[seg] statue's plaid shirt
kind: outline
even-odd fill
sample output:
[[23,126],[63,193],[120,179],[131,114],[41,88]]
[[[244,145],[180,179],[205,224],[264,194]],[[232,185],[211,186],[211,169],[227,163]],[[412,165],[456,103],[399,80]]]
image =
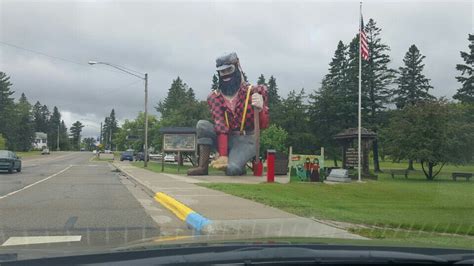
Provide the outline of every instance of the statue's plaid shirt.
[[[241,124],[249,84],[243,83],[237,93],[238,101],[234,111],[231,110],[226,104],[224,97],[220,92],[216,90],[211,93],[207,99],[215,125],[215,130],[217,134],[226,134],[230,131],[239,131]],[[269,123],[268,94],[266,86],[262,85],[255,85],[257,86],[252,86],[245,121],[244,131],[254,130],[254,111],[251,102],[251,95],[254,93],[258,93],[263,96],[264,106],[260,113],[260,128],[267,128]],[[227,126],[225,118],[225,112],[227,112],[229,127]]]

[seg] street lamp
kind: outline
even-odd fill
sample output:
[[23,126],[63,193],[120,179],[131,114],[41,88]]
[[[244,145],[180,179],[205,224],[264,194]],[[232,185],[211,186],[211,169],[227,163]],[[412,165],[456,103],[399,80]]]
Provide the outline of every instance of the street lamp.
[[147,167],[148,149],[148,122],[147,109],[148,99],[148,74],[146,73],[143,74],[139,72],[133,70],[129,70],[124,67],[104,62],[90,61],[89,60],[89,65],[101,64],[106,65],[107,65],[114,68],[126,73],[132,75],[145,81],[145,109],[144,113],[145,117],[145,122],[144,153],[144,167]]

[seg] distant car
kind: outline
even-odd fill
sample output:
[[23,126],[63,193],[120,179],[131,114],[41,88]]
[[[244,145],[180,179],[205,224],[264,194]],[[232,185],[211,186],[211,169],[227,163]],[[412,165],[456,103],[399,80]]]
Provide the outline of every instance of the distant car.
[[81,153],[83,151],[85,151],[85,148],[80,148]]
[[47,148],[46,148],[42,150],[41,154],[44,155],[49,155],[50,153],[49,149]]
[[176,162],[176,160],[175,155],[170,154],[166,154],[168,155],[165,155],[164,160],[166,162]]
[[105,154],[109,154],[113,152],[110,150],[105,150],[104,152]]
[[149,154],[148,157],[149,155],[149,159],[154,160],[162,160],[162,154]]
[[129,160],[129,161],[133,161],[133,152],[131,151],[125,151],[123,152],[122,152],[120,157],[120,161]]
[[93,150],[92,152],[93,154],[97,154],[97,150]]
[[[143,152],[138,152],[135,157],[135,160],[138,161],[144,161],[145,155]],[[148,161],[150,160],[150,156],[148,156]]]
[[14,152],[5,150],[0,150],[0,169],[2,170],[6,170],[10,173],[13,173],[13,170],[16,170],[17,172],[21,172],[21,170],[22,164],[20,159]]

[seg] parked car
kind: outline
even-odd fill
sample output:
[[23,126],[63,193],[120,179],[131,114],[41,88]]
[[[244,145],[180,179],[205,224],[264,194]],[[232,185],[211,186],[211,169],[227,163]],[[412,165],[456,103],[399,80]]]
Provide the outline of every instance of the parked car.
[[80,148],[80,150],[81,152],[85,151],[85,148]]
[[167,154],[166,156],[165,154],[164,161],[167,162],[176,162],[176,158],[175,155],[171,154]]
[[120,157],[120,161],[129,160],[129,161],[133,161],[133,151],[126,151],[122,152]]
[[17,172],[21,172],[21,170],[22,164],[20,159],[14,152],[5,150],[0,150],[0,170],[7,170],[9,173],[13,173],[13,170],[16,170]]
[[[138,161],[144,161],[145,156],[144,152],[138,152],[135,157],[135,160]],[[150,160],[150,156],[148,156],[148,161]]]
[[149,159],[154,160],[162,160],[163,157],[162,154],[149,154]]
[[104,151],[105,154],[109,154],[113,152],[112,151],[107,149],[107,150]]
[[50,150],[48,148],[44,148],[41,153],[43,155],[49,155],[50,154]]

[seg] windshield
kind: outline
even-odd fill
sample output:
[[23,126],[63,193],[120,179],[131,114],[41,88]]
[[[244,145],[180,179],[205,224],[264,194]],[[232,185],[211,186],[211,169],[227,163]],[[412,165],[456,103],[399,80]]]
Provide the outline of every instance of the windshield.
[[474,122],[473,61],[474,47],[472,1],[287,1],[69,1],[59,4],[54,1],[0,1],[0,158],[16,154],[15,160],[0,160],[0,265],[4,254],[18,254],[22,258],[74,253],[105,252],[132,247],[157,247],[172,244],[235,242],[335,243],[361,245],[474,249]]

